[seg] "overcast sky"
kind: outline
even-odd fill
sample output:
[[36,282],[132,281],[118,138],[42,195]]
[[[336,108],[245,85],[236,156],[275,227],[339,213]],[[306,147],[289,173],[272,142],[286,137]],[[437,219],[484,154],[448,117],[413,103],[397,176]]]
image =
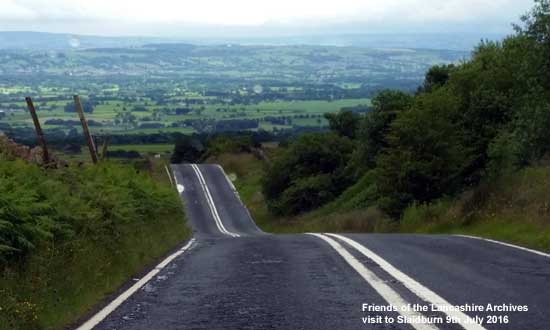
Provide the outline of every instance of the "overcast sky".
[[234,30],[244,34],[248,31],[264,31],[292,33],[323,31],[338,31],[356,33],[475,32],[481,29],[488,32],[505,33],[510,32],[510,25],[532,6],[532,0],[153,0],[0,0],[0,30],[21,30],[108,35],[148,35],[175,36],[189,34],[200,30],[207,34]]

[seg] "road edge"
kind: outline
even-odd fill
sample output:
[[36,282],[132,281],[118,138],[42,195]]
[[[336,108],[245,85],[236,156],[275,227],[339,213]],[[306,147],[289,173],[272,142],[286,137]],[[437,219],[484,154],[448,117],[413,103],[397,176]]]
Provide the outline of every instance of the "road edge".
[[548,258],[550,258],[550,254],[537,250],[509,243],[496,240],[477,236],[461,234],[453,234],[452,236],[472,239],[484,241],[509,247],[517,249],[535,254]]
[[[159,272],[177,257],[195,246],[197,242],[196,238],[190,236],[175,247],[156,259],[152,262],[144,267],[141,271],[132,276],[114,292],[108,295],[94,305],[91,309],[81,316],[74,322],[64,327],[64,329],[71,330],[79,330],[92,329],[98,324],[94,324],[90,327],[85,327],[85,325],[101,313],[107,307],[121,297],[141,281],[143,282],[140,286],[135,289],[115,307],[100,320],[101,321],[119,306],[123,302],[136,292]],[[150,274],[153,275],[145,281],[144,281]]]

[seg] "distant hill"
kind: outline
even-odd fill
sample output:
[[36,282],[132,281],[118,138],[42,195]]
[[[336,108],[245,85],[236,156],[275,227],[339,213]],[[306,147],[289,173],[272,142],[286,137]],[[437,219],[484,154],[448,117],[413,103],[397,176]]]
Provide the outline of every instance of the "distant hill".
[[472,34],[356,34],[312,35],[295,35],[280,37],[238,37],[233,38],[199,37],[172,38],[152,37],[109,37],[37,32],[0,32],[0,49],[62,50],[77,48],[120,48],[137,47],[152,43],[166,43],[183,42],[201,45],[240,44],[245,45],[312,45],[391,49],[422,49],[468,51],[472,50],[482,39],[501,40],[505,35],[497,34],[482,35]]
[[0,49],[20,49],[43,50],[64,50],[74,48],[98,48],[121,47],[129,47],[140,46],[147,43],[160,42],[167,42],[167,39],[142,37],[112,37],[90,36],[40,32],[10,31],[0,32]]
[[[396,34],[328,34],[326,35],[305,35],[265,38],[243,38],[231,40],[231,42],[238,43],[245,45],[263,44],[270,45],[307,45],[340,46],[368,48],[397,49],[425,49],[440,50],[471,51],[482,39],[497,40],[501,40],[506,36],[502,34]],[[221,43],[221,40],[208,40],[212,43]]]

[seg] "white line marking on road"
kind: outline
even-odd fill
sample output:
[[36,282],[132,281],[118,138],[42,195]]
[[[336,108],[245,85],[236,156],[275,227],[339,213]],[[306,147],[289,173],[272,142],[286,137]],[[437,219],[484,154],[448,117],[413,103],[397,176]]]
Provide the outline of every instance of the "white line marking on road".
[[237,190],[235,186],[230,179],[221,165],[217,165],[217,166],[225,177],[227,181],[234,193],[240,203],[241,204],[248,215],[248,217],[252,225],[256,228],[258,232],[263,232],[258,226],[254,220],[253,219],[247,206],[243,203]]
[[[365,256],[372,260],[388,273],[403,284],[407,288],[422,299],[432,304],[440,306],[453,306],[443,298],[396,268],[388,262],[364,246],[349,238],[335,234],[326,234],[336,238],[348,244]],[[474,322],[473,318],[462,312],[453,310],[451,311],[445,311],[444,313],[460,320],[460,324],[464,329],[471,330],[482,330],[486,328]]]
[[453,235],[453,236],[473,239],[485,241],[501,245],[518,249],[536,254],[545,257],[550,258],[550,254],[535,250],[519,246],[512,244],[499,241],[486,238],[479,237],[467,235],[462,235],[456,234],[458,235]]
[[171,185],[174,186],[174,181],[173,183],[172,177],[167,165],[165,163],[165,169],[169,179]]
[[225,177],[226,180],[228,184],[232,189],[235,193],[237,196],[238,194],[237,190],[233,183],[230,179],[228,175],[225,172],[221,165],[215,165],[218,167]]
[[176,184],[176,187],[179,194],[180,192],[180,194],[184,192],[184,186],[178,182],[177,177],[178,176],[174,174],[174,180]]
[[193,237],[186,245],[166,258],[147,274],[137,282],[125,291],[83,324],[75,330],[91,330],[102,321],[125,301],[162,270],[167,265],[177,257],[191,248],[194,244],[196,240]]
[[221,233],[234,237],[240,237],[240,235],[235,233],[229,232],[225,227],[219,215],[211,194],[202,174],[197,164],[191,164],[191,166],[195,172],[198,178],[204,193],[212,215],[218,228]]
[[[360,275],[364,278],[366,282],[374,288],[376,292],[385,299],[388,303],[397,308],[398,313],[407,318],[415,317],[421,317],[422,315],[410,309],[404,307],[410,304],[402,298],[398,293],[375,274],[368,269],[344,248],[344,247],[334,240],[326,236],[319,234],[308,234],[318,237],[326,242]],[[415,323],[410,325],[419,330],[433,330],[438,328],[430,324]]]

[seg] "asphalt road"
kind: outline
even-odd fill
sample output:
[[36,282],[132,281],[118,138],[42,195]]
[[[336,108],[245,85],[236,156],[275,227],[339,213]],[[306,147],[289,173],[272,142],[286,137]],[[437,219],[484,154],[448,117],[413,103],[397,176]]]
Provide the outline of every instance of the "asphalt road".
[[[264,233],[257,227],[221,168],[215,165],[174,165],[173,170],[195,238],[188,248],[176,257],[112,311],[105,312],[105,318],[93,329],[118,330],[221,329],[309,329],[313,330],[366,329],[550,329],[550,257],[495,243],[464,237],[451,236],[352,234],[340,236],[322,235],[273,235]],[[513,309],[526,305],[527,311],[473,311],[452,309],[457,305],[477,306]],[[432,310],[432,305],[445,307],[451,310]],[[387,308],[382,311],[368,311],[369,308]]]

